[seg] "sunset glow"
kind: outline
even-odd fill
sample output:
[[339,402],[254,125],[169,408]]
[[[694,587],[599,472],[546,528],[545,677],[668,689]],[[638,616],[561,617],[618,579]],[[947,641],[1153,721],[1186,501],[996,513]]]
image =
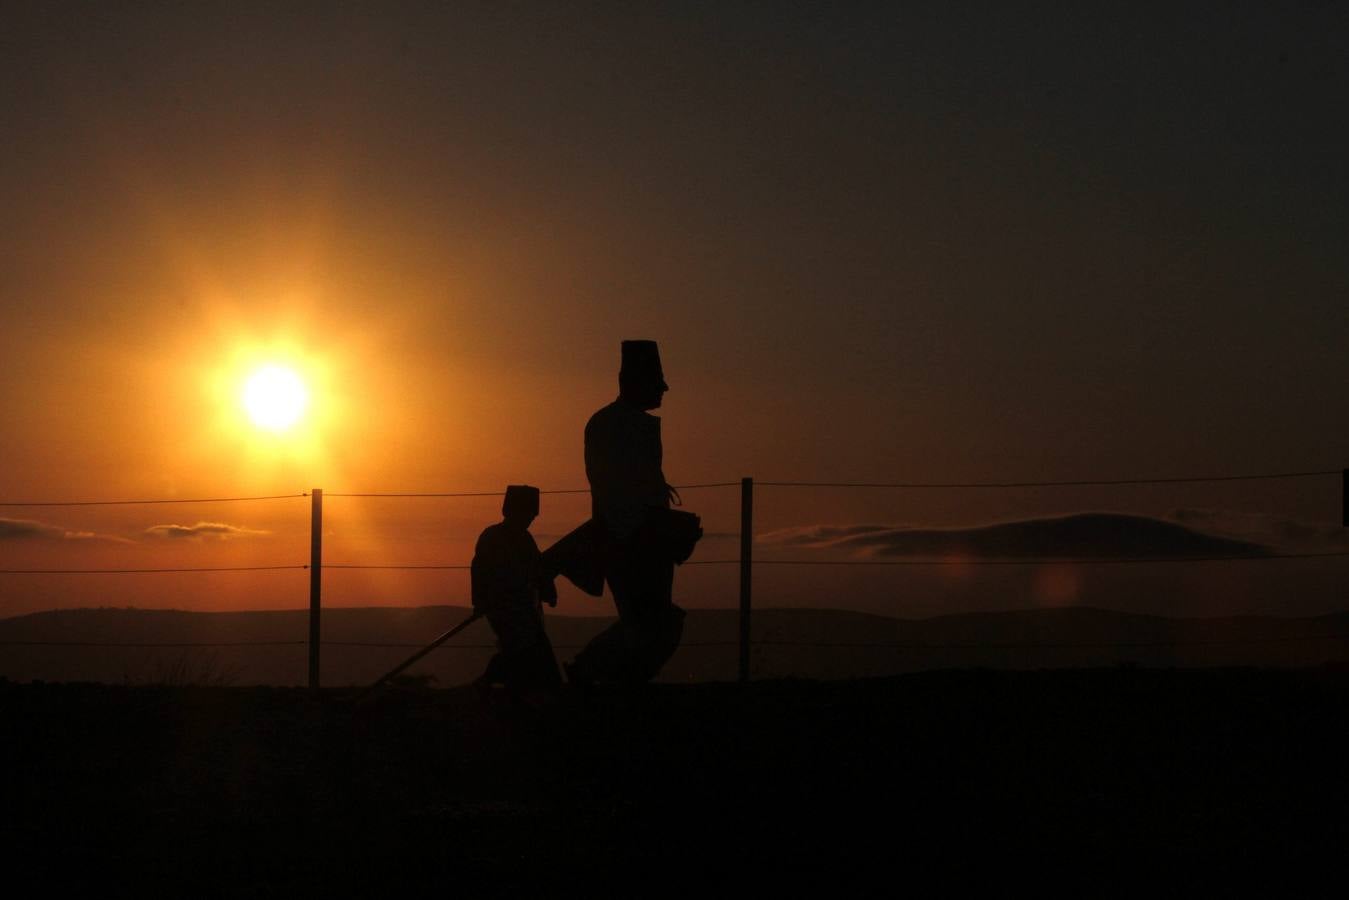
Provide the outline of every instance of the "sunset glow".
[[242,396],[242,403],[252,422],[260,428],[278,432],[288,430],[302,417],[308,404],[309,395],[304,383],[292,370],[276,365],[269,365],[255,371],[245,383]]
[[[1148,541],[1145,556],[1221,556],[1241,548],[1168,545],[1222,535],[1296,554],[1347,548],[1339,484],[1349,420],[1324,413],[1349,405],[1348,255],[1341,252],[1349,125],[1327,114],[1349,89],[1332,5],[1231,12],[1200,3],[1153,16],[1130,8],[970,14],[898,4],[717,4],[691,11],[628,3],[583,25],[484,4],[305,5],[209,3],[97,5],[98,15],[73,15],[64,3],[11,4],[0,58],[5,200],[0,294],[0,397],[4,410],[0,570],[192,569],[177,575],[0,575],[0,616],[111,605],[219,611],[307,606],[303,571],[195,571],[308,562],[313,523],[303,493],[323,488],[326,565],[467,566],[507,484],[538,484],[546,493],[533,532],[542,550],[593,515],[584,445],[588,419],[619,396],[622,340],[657,340],[670,390],[657,411],[665,477],[683,492],[707,533],[696,561],[678,572],[680,605],[731,610],[740,603],[735,566],[741,534],[787,536],[755,547],[754,604],[910,617],[1070,605],[1185,616],[1327,613],[1344,609],[1343,562],[1110,566],[1076,560],[1132,554],[1110,540]],[[344,569],[323,582],[325,606],[466,604],[467,569]],[[1114,480],[1320,470],[1330,477],[1131,485]],[[31,502],[291,497],[235,504],[30,506]],[[560,615],[613,615],[614,606],[564,589]],[[785,486],[918,483],[1009,485],[988,490]],[[756,478],[751,528],[743,528],[739,483]]]
[[605,894],[922,891],[932,870],[954,888],[1006,895],[1093,883],[1122,894],[1182,883],[1299,886],[1339,876],[1332,811],[1349,805],[1349,415],[1349,142],[1349,16],[1343,3],[661,3],[30,0],[4,3],[0,61],[0,690],[4,883],[68,894],[415,894],[428,883],[465,893],[554,893],[576,881]]

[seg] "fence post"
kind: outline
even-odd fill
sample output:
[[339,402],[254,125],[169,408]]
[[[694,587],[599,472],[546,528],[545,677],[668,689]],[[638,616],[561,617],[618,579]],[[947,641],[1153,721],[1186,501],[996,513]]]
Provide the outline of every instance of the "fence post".
[[320,626],[321,604],[322,528],[322,489],[314,488],[311,493],[311,551],[310,574],[309,656],[308,686],[312,690],[317,690],[320,686],[320,653],[321,635]]
[[750,677],[751,607],[753,523],[753,477],[744,477],[741,482],[740,578],[739,601],[740,605],[739,636],[739,682],[748,682]]

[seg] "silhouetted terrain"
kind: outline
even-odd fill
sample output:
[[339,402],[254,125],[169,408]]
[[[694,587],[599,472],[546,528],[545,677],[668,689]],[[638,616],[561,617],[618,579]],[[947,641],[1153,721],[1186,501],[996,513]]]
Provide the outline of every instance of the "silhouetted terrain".
[[0,683],[6,737],[0,747],[6,790],[0,844],[11,884],[40,884],[47,894],[76,883],[97,896],[395,896],[406,883],[461,896],[726,896],[851,896],[884,892],[947,895],[972,880],[997,893],[1064,891],[1076,896],[1125,893],[1134,884],[1202,897],[1233,881],[1249,892],[1288,896],[1298,880],[1339,866],[1349,781],[1342,774],[1349,743],[1349,674],[1346,670],[1116,670],[1037,672],[950,671],[855,681],[768,681],[738,685],[654,685],[640,691],[568,695],[553,710],[535,714],[467,690],[391,690],[360,704],[351,692],[261,688],[174,688]]
[[[754,612],[753,672],[758,677],[850,678],[946,668],[989,667],[1004,669],[1112,666],[1123,663],[1151,666],[1307,666],[1349,660],[1349,613],[1297,618],[1259,617],[1176,619],[1083,608],[964,614],[909,620],[842,611],[769,609]],[[0,620],[0,676],[13,680],[84,681],[124,683],[300,685],[306,680],[306,611],[219,613],[121,609],[55,611]],[[466,616],[460,606],[324,610],[323,682],[330,686],[368,683]],[[692,610],[686,623],[685,643],[661,676],[667,682],[730,680],[736,677],[738,617],[733,611]],[[409,671],[434,677],[438,687],[466,684],[479,674],[493,650],[490,628],[479,622]],[[561,659],[567,659],[612,619],[549,616],[546,624]],[[239,643],[276,642],[270,646],[152,647],[133,645]],[[41,642],[121,643],[134,646],[56,646]]]

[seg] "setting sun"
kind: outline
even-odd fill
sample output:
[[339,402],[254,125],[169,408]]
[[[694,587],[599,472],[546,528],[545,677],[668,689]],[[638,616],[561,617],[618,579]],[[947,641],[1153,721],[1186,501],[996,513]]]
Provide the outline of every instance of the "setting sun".
[[283,431],[295,424],[303,414],[308,403],[308,391],[299,377],[289,369],[274,365],[268,365],[254,372],[245,383],[242,398],[243,405],[253,423],[259,427],[273,431]]

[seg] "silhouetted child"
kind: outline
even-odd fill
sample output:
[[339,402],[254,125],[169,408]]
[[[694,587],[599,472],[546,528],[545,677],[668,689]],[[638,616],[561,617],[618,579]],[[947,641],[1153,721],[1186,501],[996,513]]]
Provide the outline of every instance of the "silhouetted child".
[[554,652],[544,628],[541,601],[556,605],[556,594],[551,577],[546,576],[540,563],[540,552],[528,528],[539,512],[539,489],[526,485],[508,486],[502,508],[504,520],[485,529],[479,537],[471,567],[471,591],[474,610],[485,615],[497,638],[499,650],[477,682],[480,689],[503,683],[517,698],[535,699],[560,687],[561,679]]

